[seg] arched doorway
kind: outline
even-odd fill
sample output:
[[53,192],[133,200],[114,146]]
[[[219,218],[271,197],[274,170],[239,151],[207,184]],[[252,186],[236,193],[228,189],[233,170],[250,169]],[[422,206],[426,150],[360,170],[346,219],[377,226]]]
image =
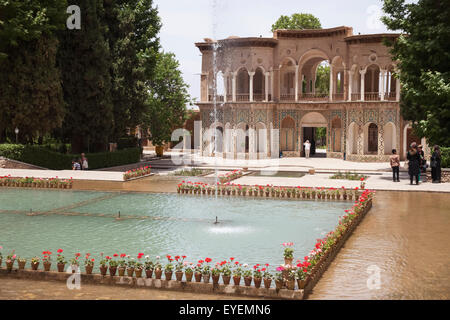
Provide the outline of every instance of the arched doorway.
[[364,82],[365,100],[380,100],[379,94],[380,76],[380,69],[378,65],[373,64],[369,66],[368,65],[367,70],[365,75]]
[[348,130],[348,132],[346,146],[347,144],[347,154],[357,154],[358,150],[357,151],[358,137],[358,125],[354,122],[353,122],[349,125]]
[[295,86],[296,62],[292,58],[288,58],[283,61],[280,67],[280,101],[295,101]]
[[249,126],[245,123],[242,122],[237,125],[236,130],[236,146],[237,150],[235,151],[239,154],[240,153],[248,153],[249,151],[249,131],[248,133]]
[[[387,155],[391,154],[393,149],[397,149],[396,140],[396,130],[395,125],[391,122],[389,122],[384,125],[383,129],[384,147],[385,154]],[[399,154],[400,150],[397,150],[397,154]]]
[[295,122],[292,118],[288,116],[288,117],[284,118],[282,122],[281,123],[281,130],[280,143],[281,151],[294,151],[295,149],[295,134],[294,136],[295,128]]
[[261,153],[266,153],[267,155],[267,130],[265,124],[261,122],[258,122],[255,127],[256,128],[255,137],[255,150],[258,155]]
[[341,119],[339,118],[334,118],[332,122],[331,138],[332,148],[333,152],[341,152],[341,132],[342,128]]
[[371,123],[365,126],[365,154],[377,154],[378,150],[378,127],[375,123]]
[[[313,156],[317,155],[318,156],[326,157],[327,140],[328,132],[327,128],[328,124],[327,120],[321,113],[317,112],[308,112],[301,120],[301,130],[302,138],[300,142],[301,143],[300,147],[302,151],[301,156],[305,156],[304,147],[304,143],[307,139],[311,144],[311,148],[310,155]],[[320,143],[323,139],[324,143]]]
[[236,97],[237,101],[249,101],[249,75],[247,69],[243,68],[242,68],[238,71],[237,76],[236,93]]
[[264,73],[261,67],[258,67],[255,72],[255,74],[253,77],[253,100],[256,101],[263,101],[265,97],[265,80]]

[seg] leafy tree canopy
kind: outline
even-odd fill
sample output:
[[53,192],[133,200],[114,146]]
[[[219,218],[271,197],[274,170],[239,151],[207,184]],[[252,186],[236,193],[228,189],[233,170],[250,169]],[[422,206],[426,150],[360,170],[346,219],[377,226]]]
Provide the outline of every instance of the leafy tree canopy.
[[10,0],[0,0],[0,59],[8,57],[8,49],[11,47],[18,47],[21,41],[28,41],[38,39],[42,34],[51,33],[64,27],[64,23],[66,18],[65,13],[67,6],[67,0],[42,0],[38,1]]
[[450,12],[447,1],[421,0],[416,3],[408,3],[404,0],[385,0],[383,8],[386,15],[381,19],[390,30],[400,31],[404,33],[394,43],[387,43],[391,48],[392,57],[399,62],[398,66],[400,71],[398,75],[402,85],[401,94],[401,110],[403,118],[413,122],[413,129],[418,136],[425,137],[432,144],[450,146]]
[[321,29],[322,27],[319,19],[312,14],[304,13],[295,13],[289,16],[282,15],[272,26],[271,32],[273,32],[278,29]]
[[171,141],[171,136],[174,129],[182,127],[186,119],[186,105],[191,103],[190,97],[187,91],[188,86],[184,81],[179,67],[179,63],[176,59],[174,53],[169,53],[161,52],[158,56],[155,72],[152,82],[150,96],[147,103],[148,107],[145,119],[145,127],[149,127],[151,134],[151,140],[155,146],[160,146]]

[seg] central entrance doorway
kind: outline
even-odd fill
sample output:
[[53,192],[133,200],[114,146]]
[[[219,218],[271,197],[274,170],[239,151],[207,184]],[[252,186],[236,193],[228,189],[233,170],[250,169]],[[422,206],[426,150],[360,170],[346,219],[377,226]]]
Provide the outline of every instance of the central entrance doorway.
[[301,152],[301,157],[305,157],[305,148],[304,144],[308,139],[311,144],[310,157],[326,157],[327,143],[327,121],[325,117],[321,114],[317,112],[309,112],[303,117],[301,121],[302,131],[301,133],[302,137],[300,148]]

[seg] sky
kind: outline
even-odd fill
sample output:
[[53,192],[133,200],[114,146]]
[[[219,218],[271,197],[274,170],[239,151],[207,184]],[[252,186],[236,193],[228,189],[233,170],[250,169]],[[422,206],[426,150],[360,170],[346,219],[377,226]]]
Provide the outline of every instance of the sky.
[[223,39],[231,35],[243,37],[272,37],[271,26],[282,15],[290,15],[294,13],[310,13],[319,18],[323,28],[330,28],[340,26],[346,26],[353,27],[353,34],[369,34],[389,32],[379,19],[382,14],[382,0],[376,0],[295,0],[172,0],[153,0],[158,9],[162,24],[160,39],[163,50],[173,52],[178,60],[185,81],[189,86],[189,92],[192,98],[199,100],[200,90],[201,54],[194,44],[196,42],[202,42],[204,38]]

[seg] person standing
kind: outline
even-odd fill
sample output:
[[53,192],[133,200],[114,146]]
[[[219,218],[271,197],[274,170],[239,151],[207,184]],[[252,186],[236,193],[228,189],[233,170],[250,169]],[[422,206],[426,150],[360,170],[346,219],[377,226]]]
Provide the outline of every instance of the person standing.
[[81,156],[81,164],[82,170],[88,170],[88,160],[85,156],[85,153],[82,153]]
[[399,178],[399,174],[400,160],[399,156],[397,153],[396,149],[394,149],[392,150],[392,154],[390,157],[390,163],[393,173],[393,182],[400,182]]
[[310,155],[311,142],[310,144],[309,140],[305,140],[307,141],[304,144],[305,153],[305,157],[308,159]]
[[432,183],[441,183],[441,156],[440,147],[436,144],[433,149],[434,149],[433,153],[431,157],[431,163],[432,179]]
[[416,181],[416,185],[420,184],[419,183],[420,165],[420,157],[417,148],[417,143],[413,142],[410,147],[411,147],[407,154],[408,164],[408,171],[410,178],[410,182],[411,186],[413,183],[413,179],[414,177]]

